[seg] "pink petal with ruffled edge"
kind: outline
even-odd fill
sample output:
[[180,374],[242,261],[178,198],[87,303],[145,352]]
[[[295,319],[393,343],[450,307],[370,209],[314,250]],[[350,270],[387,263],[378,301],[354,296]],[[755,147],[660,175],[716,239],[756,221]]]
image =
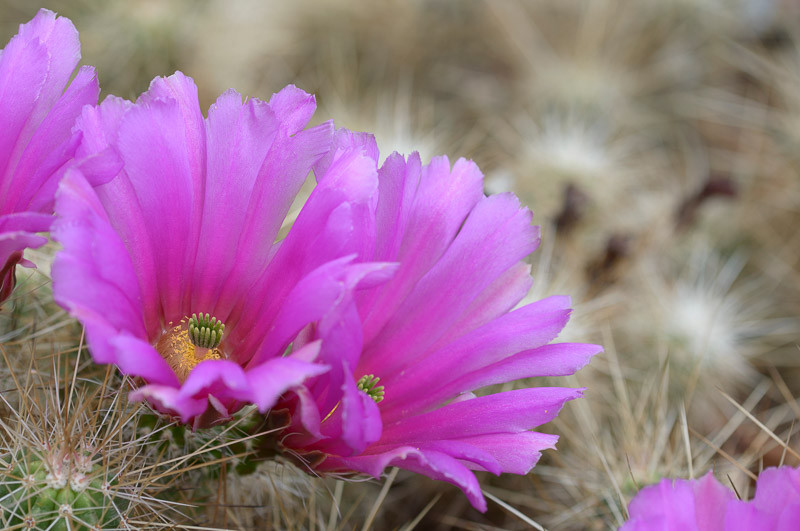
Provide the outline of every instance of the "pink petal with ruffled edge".
[[[402,262],[402,266],[393,280],[375,295],[364,321],[364,338],[369,342],[379,331],[383,330],[388,320],[394,316],[407,315],[398,309],[420,280],[439,260],[461,227],[467,215],[482,197],[482,175],[475,165],[462,159],[458,161],[451,171],[447,157],[435,158],[429,165],[421,169],[421,175],[415,174],[419,158],[413,155],[406,164],[405,172],[395,158],[380,171],[382,189],[385,181],[389,181],[388,186],[407,189],[397,193],[405,198],[385,206],[387,213],[381,214],[383,206],[378,200],[379,234],[384,231],[380,241],[400,239],[396,255],[386,254],[381,260]],[[413,201],[406,195],[415,190]],[[392,230],[387,226],[394,223]]]
[[755,496],[750,502],[733,500],[729,504],[725,519],[726,525],[725,530],[739,530],[750,529],[758,531],[788,531],[796,529],[798,520],[800,516],[800,468],[781,467],[779,468],[768,468],[762,471],[757,480]]
[[338,458],[330,459],[323,463],[322,468],[333,470],[356,470],[378,478],[386,467],[395,466],[422,474],[436,480],[446,481],[460,488],[465,494],[472,505],[480,511],[486,511],[487,507],[477,479],[472,471],[457,459],[445,453],[434,450],[424,450],[420,448],[409,446],[402,446],[385,453],[374,455],[364,455],[348,458]]
[[[696,522],[694,493],[690,482],[679,480],[664,479],[657,484],[643,489],[629,505],[630,522],[623,529],[645,530],[650,529],[683,529],[687,530],[698,529]],[[680,510],[672,509],[679,506]]]
[[[724,487],[714,477],[710,471],[700,480],[664,479],[657,484],[643,488],[629,504],[630,520],[619,529],[627,531],[645,531],[665,529],[680,529],[706,531],[720,531],[732,529],[726,522],[726,513],[730,513],[731,504],[738,503],[732,491]],[[742,515],[746,522],[748,515]],[[746,529],[760,529],[749,527]]]

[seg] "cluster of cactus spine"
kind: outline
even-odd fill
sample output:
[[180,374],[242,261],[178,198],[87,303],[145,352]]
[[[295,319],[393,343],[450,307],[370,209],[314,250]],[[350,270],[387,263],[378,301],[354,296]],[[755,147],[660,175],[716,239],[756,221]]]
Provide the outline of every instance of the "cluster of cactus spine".
[[114,480],[106,481],[101,467],[94,462],[89,451],[72,454],[65,452],[54,452],[50,455],[37,455],[29,450],[20,449],[0,456],[0,522],[6,528],[26,528],[47,529],[53,531],[106,529],[118,527],[128,504],[126,500],[117,496]]

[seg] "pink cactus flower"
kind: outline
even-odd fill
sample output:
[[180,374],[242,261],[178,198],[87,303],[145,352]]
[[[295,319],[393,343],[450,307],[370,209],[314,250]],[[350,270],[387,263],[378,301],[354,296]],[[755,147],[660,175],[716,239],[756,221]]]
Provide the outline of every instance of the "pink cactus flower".
[[[274,418],[286,420],[278,442],[282,450],[299,457],[316,472],[362,473],[377,477],[390,465],[452,483],[462,489],[474,507],[485,512],[486,503],[473,471],[525,474],[536,464],[542,450],[553,448],[558,436],[530,431],[554,418],[565,402],[582,396],[582,389],[535,387],[476,396],[476,390],[530,377],[568,375],[583,367],[602,347],[590,344],[552,343],[568,320],[570,301],[568,297],[552,297],[515,309],[531,287],[530,266],[522,260],[535,250],[539,241],[539,228],[531,225],[531,214],[512,193],[486,197],[483,192],[483,176],[474,163],[461,159],[452,165],[442,156],[423,166],[417,153],[405,158],[395,153],[379,169],[379,193],[375,211],[374,243],[358,252],[369,261],[400,263],[397,272],[387,283],[355,291],[356,306],[343,305],[303,333],[294,344],[322,340],[321,358],[331,370],[290,391],[274,409]],[[358,145],[376,162],[379,154],[371,136],[339,130],[334,143],[340,148],[317,164],[319,172]]]
[[54,298],[85,325],[91,354],[96,362],[114,364],[143,383],[132,398],[146,399],[163,411],[197,427],[224,420],[244,404],[253,403],[266,412],[283,392],[329,369],[315,361],[321,346],[318,340],[286,352],[300,330],[338,308],[348,290],[389,276],[393,265],[358,263],[356,251],[365,238],[357,218],[373,199],[378,179],[372,160],[353,150],[330,165],[286,236],[279,240],[281,225],[313,164],[329,151],[332,132],[331,123],[304,130],[315,109],[315,98],[290,85],[266,102],[242,97],[232,89],[220,96],[203,118],[194,82],[179,72],[169,78],[157,78],[135,104],[111,96],[98,107],[85,109],[75,128],[84,135],[76,157],[80,159],[111,149],[119,159],[122,168],[113,180],[94,189],[86,182],[87,171],[70,170],[59,186],[53,237],[64,246],[53,267]]

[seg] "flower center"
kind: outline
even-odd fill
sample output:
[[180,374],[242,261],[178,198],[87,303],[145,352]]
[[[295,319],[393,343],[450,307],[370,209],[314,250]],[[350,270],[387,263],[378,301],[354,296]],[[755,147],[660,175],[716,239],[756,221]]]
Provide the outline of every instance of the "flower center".
[[359,390],[364,392],[377,403],[380,403],[384,398],[385,393],[384,386],[377,386],[380,378],[370,374],[369,375],[365,375],[360,378],[357,383],[357,387]]
[[224,324],[208,314],[193,314],[191,318],[185,318],[175,326],[170,322],[170,328],[163,333],[154,347],[169,364],[181,382],[185,381],[192,369],[202,361],[228,358],[219,346],[224,328]]

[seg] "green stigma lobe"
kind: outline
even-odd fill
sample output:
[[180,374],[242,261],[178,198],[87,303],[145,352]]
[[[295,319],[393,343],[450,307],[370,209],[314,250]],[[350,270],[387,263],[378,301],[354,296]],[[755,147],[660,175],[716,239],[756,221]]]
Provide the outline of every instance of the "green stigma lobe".
[[357,387],[359,390],[364,392],[373,399],[376,403],[380,403],[384,399],[385,393],[384,386],[377,386],[380,378],[370,374],[369,375],[365,375],[360,378],[357,383]]
[[211,316],[207,312],[206,314],[200,313],[199,316],[193,313],[188,324],[188,336],[192,343],[198,347],[210,349],[216,348],[220,344],[225,326],[222,322]]

